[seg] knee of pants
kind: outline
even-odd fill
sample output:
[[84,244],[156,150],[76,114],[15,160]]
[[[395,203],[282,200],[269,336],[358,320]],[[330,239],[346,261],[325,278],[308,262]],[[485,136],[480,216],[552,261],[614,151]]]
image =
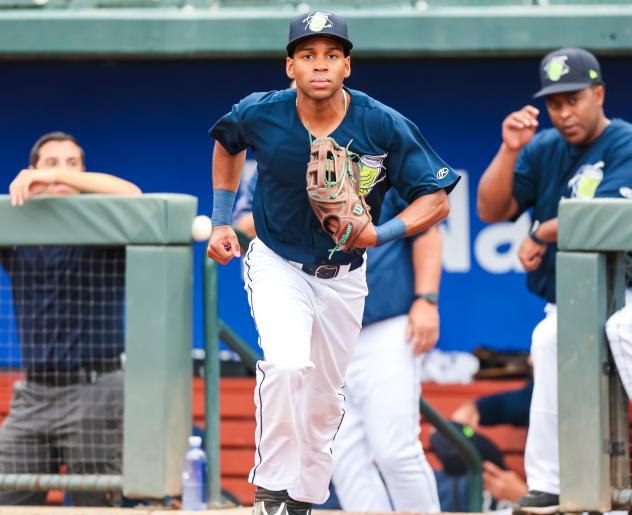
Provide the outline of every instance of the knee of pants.
[[286,362],[282,363],[267,361],[258,361],[257,366],[257,388],[255,388],[255,403],[258,407],[265,406],[266,417],[283,418],[294,415],[297,405],[297,395],[302,389],[307,372],[314,366],[310,362],[296,363]]
[[306,431],[311,434],[314,439],[320,441],[323,439],[328,440],[333,439],[342,421],[343,415],[343,398],[334,393],[326,393],[320,392],[310,389],[306,394],[304,401],[307,407],[304,414],[304,426]]
[[374,449],[374,460],[380,470],[384,473],[388,473],[392,471],[400,471],[406,469],[405,463],[416,462],[423,458],[423,450],[420,444],[407,444],[400,442],[387,448],[387,445],[379,444]]
[[535,328],[532,334],[531,355],[535,363],[539,358],[547,356],[550,357],[552,356],[556,358],[557,348],[557,325],[547,318],[539,323]]
[[280,379],[291,379],[297,377],[302,377],[315,367],[314,363],[308,360],[306,361],[288,359],[284,361],[280,360],[263,360],[258,362],[257,365],[258,374],[263,376],[266,378],[273,376]]

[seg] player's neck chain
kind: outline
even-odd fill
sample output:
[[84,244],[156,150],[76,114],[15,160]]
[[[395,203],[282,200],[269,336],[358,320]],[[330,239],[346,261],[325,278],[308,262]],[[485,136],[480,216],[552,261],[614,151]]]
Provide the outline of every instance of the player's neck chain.
[[[302,120],[298,109],[298,93],[295,101],[297,113],[299,116],[299,118],[307,130],[310,141],[310,145],[314,138],[309,122],[306,120]],[[344,112],[343,119],[346,115],[348,106],[347,93],[343,88],[342,90],[344,106]]]

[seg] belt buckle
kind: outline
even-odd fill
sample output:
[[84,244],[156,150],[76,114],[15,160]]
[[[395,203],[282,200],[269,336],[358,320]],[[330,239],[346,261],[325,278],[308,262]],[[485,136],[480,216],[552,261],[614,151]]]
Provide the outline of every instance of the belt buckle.
[[315,271],[314,275],[318,278],[323,279],[330,279],[334,278],[338,275],[339,269],[339,265],[324,264],[318,266]]

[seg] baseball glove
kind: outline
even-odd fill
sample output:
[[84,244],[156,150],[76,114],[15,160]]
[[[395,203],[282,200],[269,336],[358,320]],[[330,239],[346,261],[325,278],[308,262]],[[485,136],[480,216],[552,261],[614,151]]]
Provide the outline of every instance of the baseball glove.
[[325,231],[331,235],[336,245],[332,252],[339,250],[349,252],[354,249],[354,243],[360,234],[371,221],[370,208],[359,194],[360,169],[357,155],[349,151],[348,147],[341,147],[331,137],[316,138],[311,145],[310,160],[307,167],[307,191],[310,204]]

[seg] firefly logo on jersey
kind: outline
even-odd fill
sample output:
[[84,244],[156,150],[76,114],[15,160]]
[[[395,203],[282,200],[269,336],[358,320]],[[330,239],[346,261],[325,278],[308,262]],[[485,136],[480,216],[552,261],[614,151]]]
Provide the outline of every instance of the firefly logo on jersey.
[[367,155],[361,156],[359,161],[360,169],[360,173],[359,196],[362,197],[368,195],[375,185],[384,179],[386,175],[381,173],[384,169],[383,164],[387,154],[373,156]]
[[604,166],[604,161],[600,161],[594,164],[586,164],[580,167],[573,178],[568,182],[568,186],[571,190],[571,198],[590,199],[594,198],[597,189],[603,179],[604,174],[603,170]]

